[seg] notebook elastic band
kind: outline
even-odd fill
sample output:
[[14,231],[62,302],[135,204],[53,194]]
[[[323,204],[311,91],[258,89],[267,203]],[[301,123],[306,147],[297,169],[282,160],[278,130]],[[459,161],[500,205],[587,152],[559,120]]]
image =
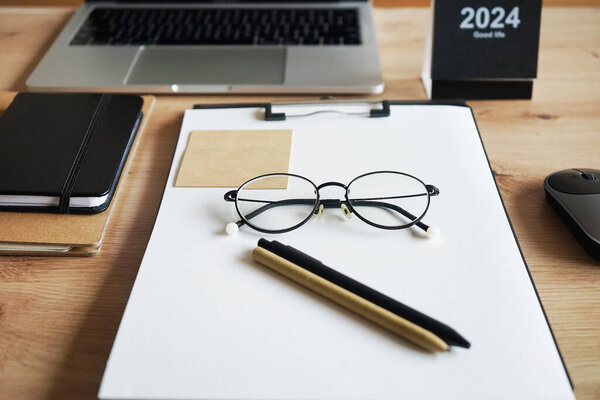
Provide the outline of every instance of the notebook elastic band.
[[61,190],[59,204],[59,213],[65,214],[69,212],[70,201],[72,192],[79,176],[85,157],[89,149],[91,141],[97,129],[98,125],[101,120],[111,95],[102,95],[94,112],[82,139],[80,146],[73,161],[62,189]]

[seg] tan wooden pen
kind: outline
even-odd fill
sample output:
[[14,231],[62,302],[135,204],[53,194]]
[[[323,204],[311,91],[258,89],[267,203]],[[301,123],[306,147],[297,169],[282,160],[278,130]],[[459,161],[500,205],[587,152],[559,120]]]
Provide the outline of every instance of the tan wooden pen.
[[253,257],[255,261],[271,269],[327,298],[407,340],[427,350],[434,352],[439,352],[448,350],[448,344],[438,336],[414,323],[407,320],[329,281],[262,247],[256,247],[253,252]]

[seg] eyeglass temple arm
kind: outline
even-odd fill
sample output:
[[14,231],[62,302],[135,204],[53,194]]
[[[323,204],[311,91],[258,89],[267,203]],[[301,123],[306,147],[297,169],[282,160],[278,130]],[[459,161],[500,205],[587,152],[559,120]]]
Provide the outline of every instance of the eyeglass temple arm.
[[[313,205],[315,201],[314,199],[288,199],[280,201],[271,202],[257,209],[245,216],[246,219],[249,220],[270,209],[276,207],[290,205]],[[237,190],[233,190],[225,193],[224,199],[229,202],[235,202],[237,194]],[[240,227],[245,224],[245,220],[240,220],[235,223]]]
[[[248,214],[245,218],[249,220],[270,209],[276,207],[290,205],[310,205],[314,204],[314,199],[288,199],[266,204],[263,206]],[[390,203],[373,201],[353,201],[351,205],[387,208],[394,210],[403,215],[412,221],[416,221],[417,217],[400,207]],[[320,203],[325,208],[338,208],[342,205],[342,200],[332,199],[323,199]],[[234,190],[226,193],[224,199],[229,202],[234,202],[238,191]],[[430,196],[436,196],[440,193],[438,189],[431,185],[426,185],[428,192]],[[429,226],[419,221],[415,225],[425,231],[429,228]],[[235,223],[240,227],[245,224],[245,220],[240,220]],[[319,212],[316,208],[315,213]]]
[[[373,201],[351,201],[352,206],[362,206],[373,207],[388,208],[396,211],[412,221],[414,221],[418,218],[411,213],[400,207],[390,203]],[[423,223],[420,221],[414,224],[421,229],[426,232],[429,227],[428,225]]]
[[[364,201],[356,200],[351,202],[353,206],[370,206],[375,207],[388,208],[396,211],[412,221],[414,221],[418,218],[416,216],[399,206],[392,204],[384,202],[372,201]],[[425,186],[430,197],[431,196],[437,196],[440,192],[438,188],[432,185],[427,184]],[[426,232],[430,226],[420,221],[414,224],[421,229]]]

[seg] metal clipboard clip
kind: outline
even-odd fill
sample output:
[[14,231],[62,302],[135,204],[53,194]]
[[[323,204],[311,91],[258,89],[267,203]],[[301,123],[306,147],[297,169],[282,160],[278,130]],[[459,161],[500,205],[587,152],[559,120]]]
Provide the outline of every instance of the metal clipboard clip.
[[[264,117],[265,121],[284,121],[289,118],[302,118],[327,113],[344,115],[361,116],[372,118],[390,117],[390,102],[387,100],[322,100],[317,102],[313,101],[299,102],[274,102],[269,104],[265,104],[265,112]],[[306,107],[308,111],[304,112],[285,113],[278,110],[286,107]],[[366,110],[356,111],[346,111],[340,110],[340,106],[364,106]],[[329,108],[326,106],[336,106]],[[275,108],[278,112],[274,111]]]

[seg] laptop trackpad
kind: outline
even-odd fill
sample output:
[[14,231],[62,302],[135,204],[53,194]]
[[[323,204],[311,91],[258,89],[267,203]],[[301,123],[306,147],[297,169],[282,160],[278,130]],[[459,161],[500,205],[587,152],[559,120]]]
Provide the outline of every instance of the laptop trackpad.
[[215,84],[282,84],[284,79],[286,49],[280,48],[225,49],[163,48],[142,48],[124,83],[129,84],[170,84],[206,85]]

